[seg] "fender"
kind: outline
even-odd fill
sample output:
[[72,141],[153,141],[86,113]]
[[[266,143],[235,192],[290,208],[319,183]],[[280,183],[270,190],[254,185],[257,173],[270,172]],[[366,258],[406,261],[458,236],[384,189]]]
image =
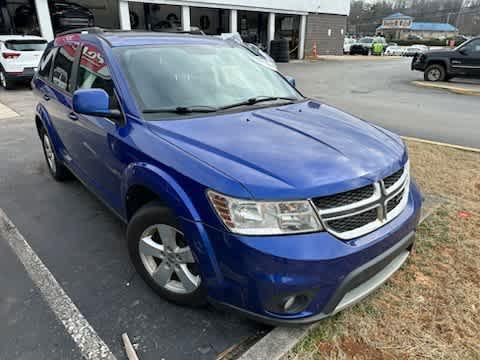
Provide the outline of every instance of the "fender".
[[124,210],[125,218],[127,218],[127,213],[126,200],[128,191],[132,186],[137,185],[144,186],[159,196],[160,199],[167,203],[169,207],[175,211],[176,215],[193,221],[201,221],[199,214],[188,196],[177,182],[167,173],[159,168],[147,163],[141,162],[136,162],[128,165],[122,177],[121,194],[124,201]]
[[132,163],[125,169],[121,189],[122,197],[124,199],[124,209],[125,219],[127,219],[127,194],[129,189],[133,186],[137,185],[145,187],[154,193],[171,208],[182,223],[185,231],[188,235],[192,248],[202,264],[207,265],[207,267],[202,269],[202,273],[208,286],[216,287],[224,281],[210,241],[200,217],[196,209],[191,200],[180,185],[166,172],[150,164],[142,162],[136,163]]
[[447,74],[450,73],[451,69],[451,65],[450,62],[443,58],[434,58],[428,59],[427,57],[426,67],[424,68],[426,68],[433,63],[442,63],[444,66],[446,70]]
[[36,105],[36,117],[39,118],[42,123],[43,126],[46,130],[49,135],[51,135],[52,131],[51,130],[53,127],[50,117],[47,111],[44,106],[40,103]]

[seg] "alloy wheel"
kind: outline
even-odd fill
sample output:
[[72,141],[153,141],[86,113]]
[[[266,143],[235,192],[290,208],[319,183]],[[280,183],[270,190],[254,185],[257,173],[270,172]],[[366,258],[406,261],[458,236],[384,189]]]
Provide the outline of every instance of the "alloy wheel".
[[439,69],[434,68],[430,70],[428,74],[428,79],[431,81],[438,81],[440,79],[441,75],[441,73]]
[[55,156],[51,143],[47,134],[44,134],[43,139],[43,143],[48,166],[53,173],[56,173],[56,161]]
[[139,254],[144,267],[157,285],[173,293],[182,294],[188,294],[194,292],[200,286],[201,280],[196,263],[190,248],[186,242],[183,233],[171,226],[164,224],[159,224],[148,227],[142,234],[139,243]]

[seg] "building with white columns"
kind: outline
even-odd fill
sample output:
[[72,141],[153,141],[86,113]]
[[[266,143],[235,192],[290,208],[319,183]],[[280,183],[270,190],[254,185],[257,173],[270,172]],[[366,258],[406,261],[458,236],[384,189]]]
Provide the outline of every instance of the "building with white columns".
[[[244,40],[267,48],[272,39],[288,39],[292,58],[303,58],[305,54],[310,54],[315,43],[318,54],[340,54],[343,50],[343,41],[346,28],[346,18],[350,9],[350,0],[203,0],[188,1],[168,0],[68,0],[68,3],[63,0],[0,0],[0,5],[7,9],[2,14],[10,13],[10,19],[2,19],[11,26],[0,27],[0,33],[36,33],[50,40],[59,32],[78,26],[96,26],[108,28],[162,31],[171,29],[188,31],[199,30],[211,35],[229,32],[238,32]],[[75,9],[69,3],[74,3],[80,6]],[[69,12],[64,10],[68,5],[72,7]]]

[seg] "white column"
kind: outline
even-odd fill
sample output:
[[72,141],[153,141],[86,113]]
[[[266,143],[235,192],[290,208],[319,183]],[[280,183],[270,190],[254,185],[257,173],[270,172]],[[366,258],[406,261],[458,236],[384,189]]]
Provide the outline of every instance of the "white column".
[[191,30],[190,17],[190,7],[188,6],[182,5],[181,12],[181,21],[182,23],[183,31],[189,31]]
[[50,13],[47,0],[35,0],[36,11],[37,13],[37,17],[39,24],[41,35],[44,38],[48,41],[54,40],[54,34],[51,19]]
[[306,25],[307,17],[306,15],[302,15],[300,20],[299,39],[298,55],[298,59],[302,60],[304,57],[305,49],[306,29]]
[[238,32],[238,23],[237,25],[238,18],[238,14],[236,9],[232,9],[230,12],[230,32],[234,33],[237,32]]
[[268,20],[268,30],[267,34],[268,38],[268,50],[270,50],[270,41],[275,39],[275,13],[269,13]]
[[120,0],[119,1],[119,11],[120,29],[125,30],[131,30],[129,7],[128,1]]

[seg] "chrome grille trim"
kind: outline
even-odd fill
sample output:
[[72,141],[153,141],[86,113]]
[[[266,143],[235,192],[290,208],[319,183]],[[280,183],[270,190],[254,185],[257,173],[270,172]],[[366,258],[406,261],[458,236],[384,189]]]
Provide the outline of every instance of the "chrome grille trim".
[[[312,206],[315,208],[322,224],[326,231],[343,240],[348,240],[362,236],[379,228],[395,218],[404,210],[408,201],[410,179],[409,162],[406,163],[402,176],[386,190],[383,180],[378,181],[373,184],[375,188],[374,194],[370,198],[359,201],[352,204],[321,210],[311,201]],[[352,230],[346,231],[336,231],[333,227],[329,226],[329,222],[335,220],[349,218],[371,210],[377,207],[377,218],[373,221]],[[387,211],[389,202],[395,199],[403,190],[403,194],[401,200],[393,209]]]

